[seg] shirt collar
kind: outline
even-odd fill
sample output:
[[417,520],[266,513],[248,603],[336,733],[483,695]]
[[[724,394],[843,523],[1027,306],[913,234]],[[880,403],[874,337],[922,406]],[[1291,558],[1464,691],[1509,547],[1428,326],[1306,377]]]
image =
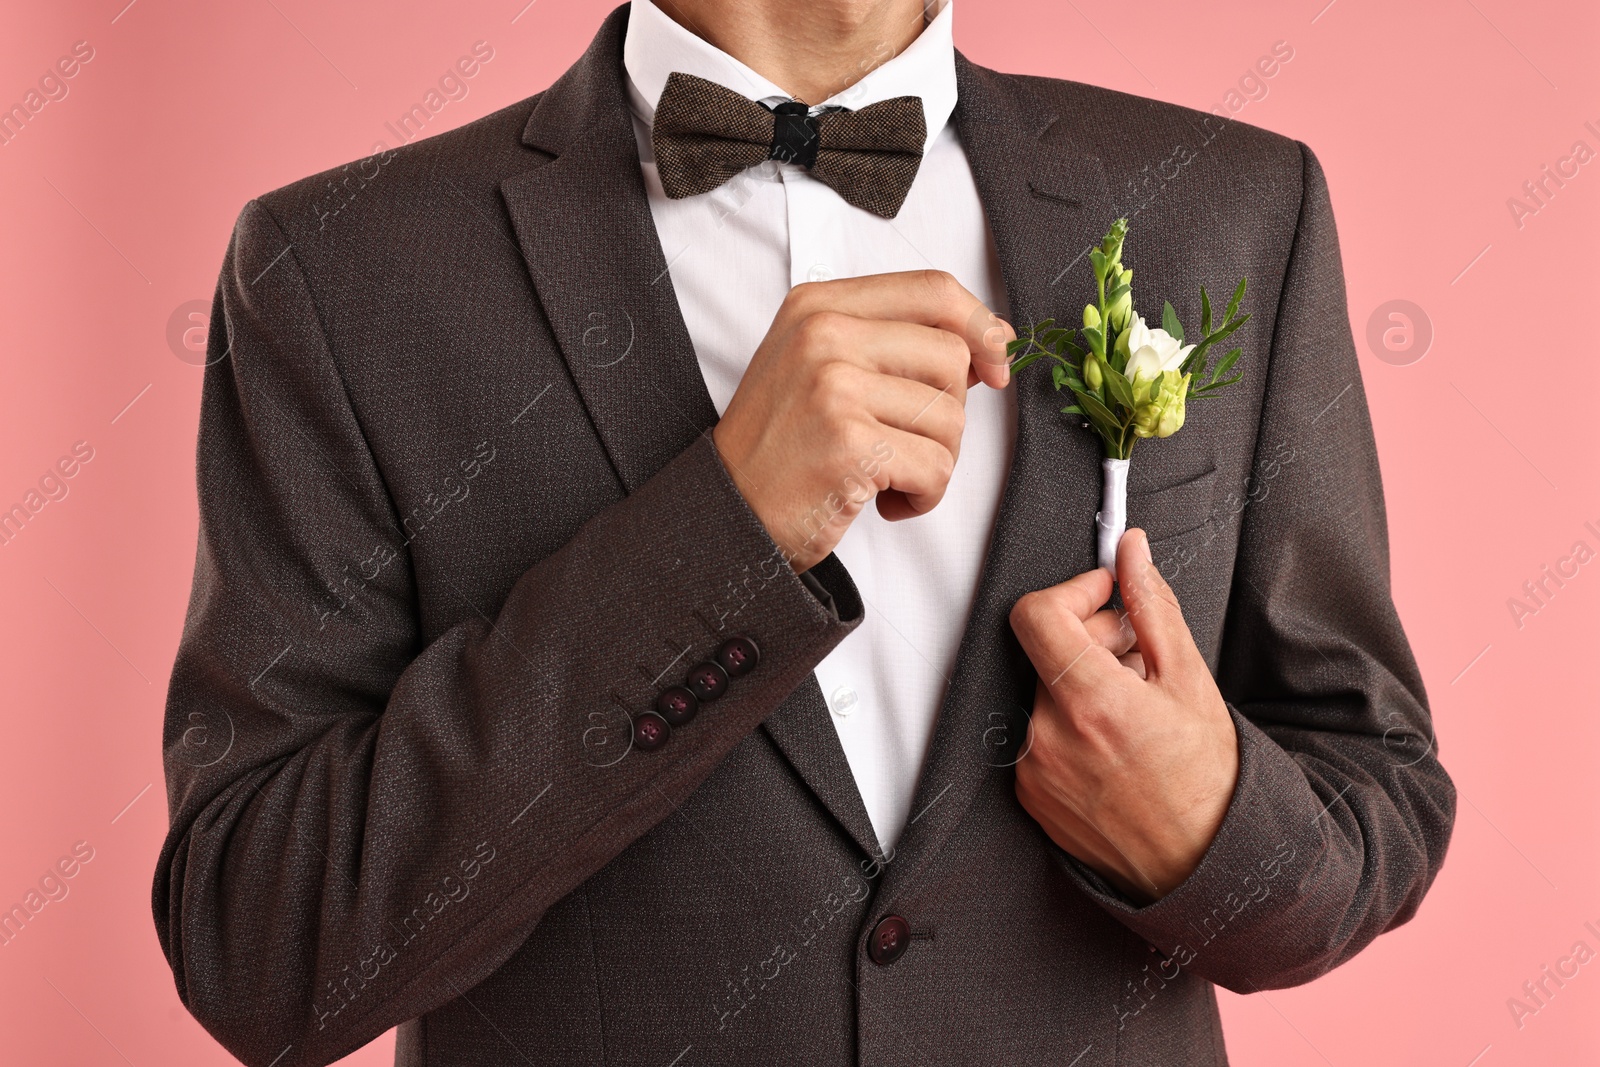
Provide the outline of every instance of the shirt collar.
[[[676,70],[710,80],[756,101],[789,100],[789,94],[753,69],[677,24],[650,0],[631,0],[623,54],[632,111],[645,123],[650,123],[669,74]],[[928,20],[922,32],[906,49],[870,71],[859,81],[815,106],[856,109],[897,96],[920,96],[927,130],[925,150],[943,130],[953,112],[957,99],[952,23],[954,0],[932,0],[926,8]]]

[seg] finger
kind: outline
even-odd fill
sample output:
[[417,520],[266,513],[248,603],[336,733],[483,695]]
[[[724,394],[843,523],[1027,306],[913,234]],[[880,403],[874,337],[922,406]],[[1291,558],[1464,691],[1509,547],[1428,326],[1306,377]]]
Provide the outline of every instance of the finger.
[[957,459],[966,416],[962,400],[947,388],[935,388],[922,382],[875,372],[850,365],[841,365],[832,372],[840,377],[833,387],[862,407],[867,414],[884,426],[927,437],[940,443]]
[[[881,465],[882,478],[886,480],[878,494],[878,508],[883,517],[892,521],[924,514],[933,509],[943,499],[954,464],[954,457],[944,446],[929,438],[890,427],[882,427],[882,436],[893,450],[893,456]],[[881,490],[895,490],[891,494]]]
[[964,341],[952,332],[918,324],[847,317],[839,326],[842,341],[835,349],[838,356],[856,366],[883,375],[923,383],[937,390],[943,390],[964,404],[970,378],[971,360]]
[[1012,628],[1043,682],[1054,691],[1066,693],[1090,684],[1116,665],[1113,654],[1091,635],[1085,623],[1111,595],[1110,575],[1099,569],[1076,576],[1066,582],[1028,594],[1018,600],[1010,615]]
[[926,437],[944,446],[954,459],[959,459],[961,442],[966,416],[963,404],[946,390],[937,390],[921,383],[879,375],[870,375],[868,381],[863,382],[862,400],[869,413],[885,426]]
[[1128,621],[1125,613],[1110,609],[1097,611],[1085,622],[1085,626],[1091,637],[1119,658],[1136,647],[1136,635]]
[[971,346],[976,341],[976,346],[972,347],[972,373],[976,378],[992,388],[1001,389],[1009,385],[1011,356],[1006,349],[1010,342],[1017,339],[1014,328],[986,305],[980,303],[969,313],[967,327],[962,334]]
[[1125,667],[1133,671],[1142,679],[1147,678],[1147,671],[1142,653],[1135,651],[1117,657],[1120,662]]
[[1194,644],[1175,594],[1153,563],[1146,534],[1140,529],[1130,529],[1123,536],[1117,552],[1118,582],[1145,664],[1147,677],[1158,678],[1164,667],[1173,668],[1194,649]]
[[1005,350],[1008,342],[1015,339],[1015,331],[951,275],[938,269],[863,276],[826,282],[805,283],[791,291],[793,310],[803,316],[829,309],[862,318],[890,319],[943,329],[960,337],[967,346],[971,363],[980,380],[997,389],[1009,383],[1009,360]]

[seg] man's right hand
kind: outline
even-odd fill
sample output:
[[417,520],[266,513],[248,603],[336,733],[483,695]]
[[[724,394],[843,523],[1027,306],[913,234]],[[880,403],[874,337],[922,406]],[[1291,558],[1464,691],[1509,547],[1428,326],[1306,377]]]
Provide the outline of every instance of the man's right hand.
[[880,514],[892,521],[926,513],[941,501],[959,453],[967,387],[978,382],[1002,389],[1010,380],[1006,348],[1015,331],[946,272],[927,270],[800,284],[790,290],[711,436],[737,488],[799,574],[830,554],[863,506],[875,497]]

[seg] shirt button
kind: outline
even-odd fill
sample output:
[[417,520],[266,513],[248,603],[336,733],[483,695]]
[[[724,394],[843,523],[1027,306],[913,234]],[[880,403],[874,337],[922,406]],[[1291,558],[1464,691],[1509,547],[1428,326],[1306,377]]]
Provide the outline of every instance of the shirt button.
[[658,697],[655,704],[656,711],[672,726],[680,726],[692,720],[698,711],[699,702],[694,693],[682,686],[672,686],[662,692]]
[[759,660],[759,650],[753,641],[744,636],[735,636],[724,642],[716,651],[716,659],[731,678],[739,678],[751,672],[756,666]]
[[698,665],[691,670],[686,679],[687,687],[701,703],[715,700],[724,694],[728,688],[729,680],[727,672],[717,663],[707,662]]
[[825,263],[819,263],[812,264],[807,273],[807,280],[813,282],[818,282],[830,280],[834,277],[831,267]]
[[849,716],[858,703],[858,694],[851,688],[847,686],[841,686],[836,688],[829,699],[829,705],[832,712],[841,718]]
[[652,751],[659,748],[667,741],[670,734],[670,727],[665,719],[654,712],[646,711],[636,716],[633,721],[633,735],[635,745],[644,751]]
[[909,945],[910,937],[910,927],[906,920],[898,916],[891,915],[884,918],[875,926],[868,939],[868,953],[872,961],[880,965],[892,964],[902,956]]

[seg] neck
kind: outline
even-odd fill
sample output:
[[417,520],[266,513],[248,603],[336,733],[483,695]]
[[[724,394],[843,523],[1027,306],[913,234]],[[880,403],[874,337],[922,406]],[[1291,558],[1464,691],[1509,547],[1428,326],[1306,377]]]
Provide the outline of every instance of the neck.
[[924,28],[924,0],[668,0],[656,0],[657,6],[681,26],[749,66],[795,98],[814,105],[844,90],[912,43]]

